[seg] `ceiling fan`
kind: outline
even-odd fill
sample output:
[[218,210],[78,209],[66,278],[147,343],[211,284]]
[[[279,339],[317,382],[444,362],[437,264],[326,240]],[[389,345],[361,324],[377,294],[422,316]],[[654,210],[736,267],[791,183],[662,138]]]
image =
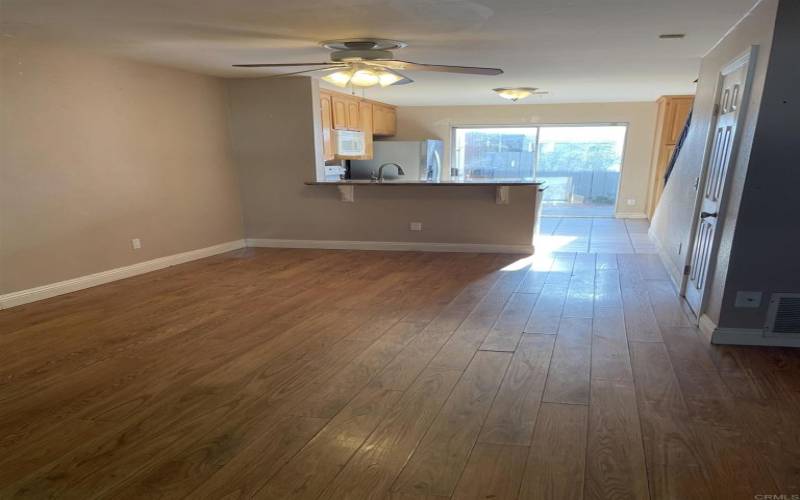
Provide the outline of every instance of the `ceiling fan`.
[[369,38],[354,39],[323,41],[320,45],[333,51],[330,56],[330,62],[300,63],[237,64],[233,67],[255,68],[260,67],[301,67],[318,66],[315,68],[277,75],[273,77],[283,77],[319,71],[332,71],[321,79],[340,87],[351,85],[360,87],[400,85],[411,83],[414,81],[397,71],[426,71],[481,75],[499,75],[503,73],[502,69],[492,68],[445,65],[423,64],[395,59],[391,50],[404,48],[408,44],[393,40]]

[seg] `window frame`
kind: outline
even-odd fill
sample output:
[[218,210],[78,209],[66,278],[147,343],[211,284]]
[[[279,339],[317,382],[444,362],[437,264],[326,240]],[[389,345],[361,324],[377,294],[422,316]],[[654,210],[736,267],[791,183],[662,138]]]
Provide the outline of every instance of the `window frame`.
[[[506,122],[498,124],[488,123],[450,123],[450,130],[449,161],[450,173],[455,166],[457,155],[456,150],[457,144],[456,135],[458,129],[505,128],[537,128],[536,154],[534,156],[534,178],[536,178],[538,166],[540,132],[542,128],[563,127],[588,127],[621,126],[625,127],[625,135],[623,141],[620,162],[620,173],[616,190],[617,194],[614,209],[615,214],[619,212],[621,198],[619,197],[625,173],[625,163],[630,133],[630,122],[622,121],[600,121],[596,122],[589,121],[573,123],[568,122],[552,123],[510,123]],[[460,175],[452,178],[464,180],[464,172]]]

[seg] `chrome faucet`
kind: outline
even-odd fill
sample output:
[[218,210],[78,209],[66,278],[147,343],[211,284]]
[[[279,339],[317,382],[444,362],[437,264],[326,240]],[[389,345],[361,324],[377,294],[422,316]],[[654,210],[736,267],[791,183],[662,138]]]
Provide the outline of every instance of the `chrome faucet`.
[[404,175],[404,172],[401,166],[395,163],[384,163],[379,167],[377,176],[376,180],[381,183],[384,179],[383,174],[383,169],[388,166],[393,166],[397,167],[398,175]]

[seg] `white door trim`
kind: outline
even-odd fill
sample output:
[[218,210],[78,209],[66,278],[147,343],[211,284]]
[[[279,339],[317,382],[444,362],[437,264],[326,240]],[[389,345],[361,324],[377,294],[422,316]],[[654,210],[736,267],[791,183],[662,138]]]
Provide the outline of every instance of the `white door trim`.
[[[715,269],[718,248],[721,235],[724,225],[728,194],[733,169],[737,161],[742,132],[742,125],[748,110],[749,101],[759,45],[751,45],[748,49],[724,66],[718,73],[713,103],[715,107],[719,100],[725,75],[729,74],[743,65],[747,65],[743,92],[740,98],[740,105],[736,120],[735,132],[731,142],[731,153],[718,208],[718,213],[706,277],[706,282],[698,309],[695,313],[698,318],[702,316],[707,306],[709,281]],[[709,129],[705,142],[705,149],[702,161],[702,168],[697,188],[689,239],[687,247],[688,251],[684,261],[684,268],[690,264],[694,251],[695,240],[707,177],[712,146],[718,119],[716,113]],[[681,279],[680,294],[685,299],[686,290],[688,285],[688,275],[684,274]]]

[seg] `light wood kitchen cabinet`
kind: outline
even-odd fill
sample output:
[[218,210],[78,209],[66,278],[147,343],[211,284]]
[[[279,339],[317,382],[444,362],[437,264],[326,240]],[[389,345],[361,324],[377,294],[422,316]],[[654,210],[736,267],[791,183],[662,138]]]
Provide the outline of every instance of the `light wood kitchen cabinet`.
[[[373,159],[373,136],[390,136],[396,134],[396,111],[394,107],[389,105],[327,90],[320,90],[320,104],[323,156],[325,161],[340,159]],[[365,154],[360,157],[351,157],[337,156],[334,151],[333,136],[334,130],[352,130],[364,132],[365,146]]]
[[333,141],[332,134],[333,127],[332,118],[332,95],[325,93],[320,93],[320,107],[321,117],[322,137],[323,157],[325,161],[332,160],[334,159]]
[[365,101],[362,101],[358,103],[360,118],[360,124],[364,133],[365,141],[365,154],[361,159],[373,159],[373,104]]
[[347,98],[340,95],[332,95],[332,123],[334,129],[344,130],[347,129],[347,119],[348,113],[347,106],[348,102]]
[[349,96],[342,94],[332,94],[333,128],[340,130],[354,130],[358,131],[362,130],[360,121],[359,98]]
[[397,127],[396,120],[396,110],[394,107],[382,104],[373,103],[373,134],[379,136],[392,136],[396,134]]
[[676,145],[682,132],[687,118],[693,104],[693,97],[689,97],[673,98],[668,102],[667,106],[670,114],[667,118],[668,132],[666,135],[666,144]]
[[658,99],[658,112],[652,164],[652,182],[648,204],[648,217],[652,219],[653,214],[664,188],[664,177],[686,122],[689,113],[693,107],[694,96],[682,95],[678,96],[663,96]]
[[349,130],[357,130],[359,131],[364,130],[361,120],[360,101],[355,99],[352,99],[347,102],[347,126]]

